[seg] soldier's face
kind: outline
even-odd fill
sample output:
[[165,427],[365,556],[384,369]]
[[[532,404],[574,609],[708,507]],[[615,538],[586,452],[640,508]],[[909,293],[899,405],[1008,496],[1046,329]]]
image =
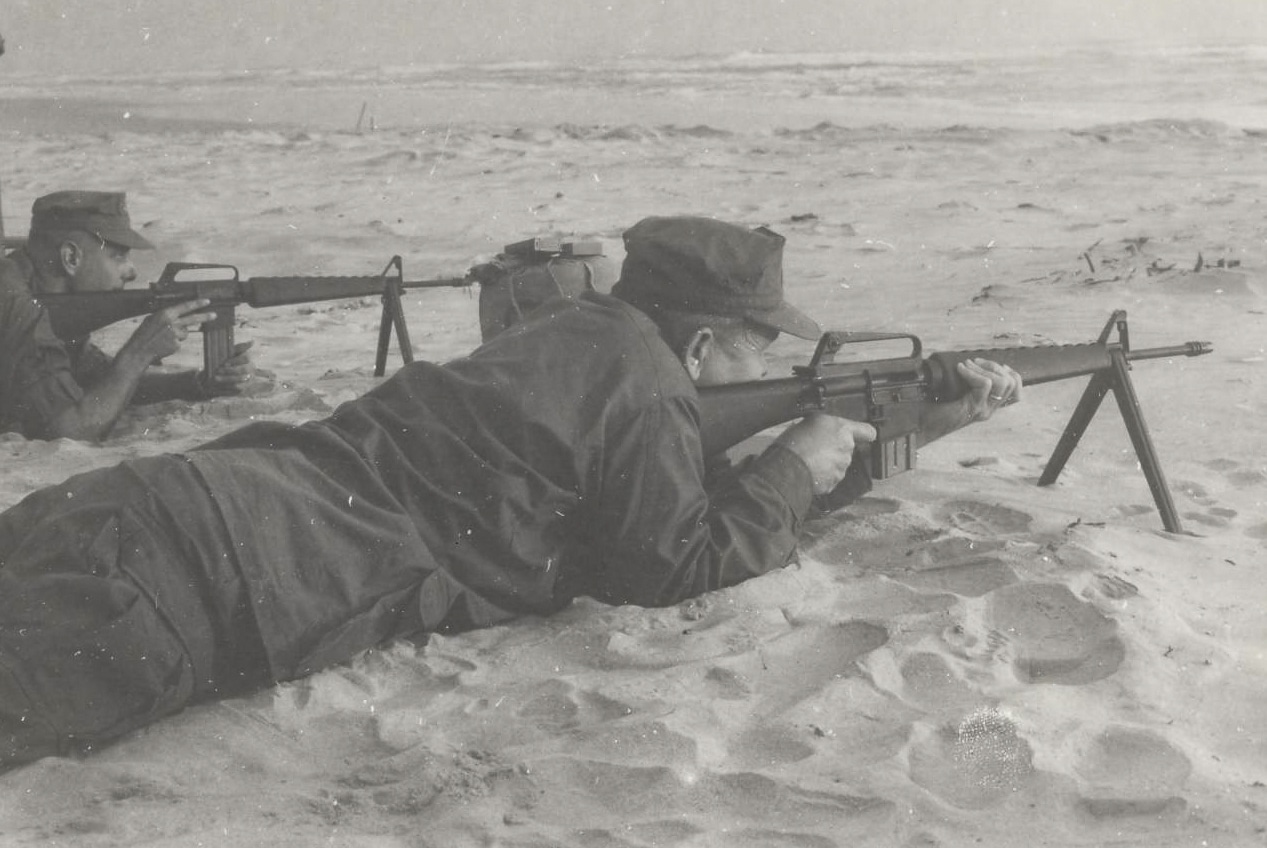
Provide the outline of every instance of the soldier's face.
[[761,379],[768,373],[769,367],[766,351],[777,334],[749,325],[728,327],[715,333],[709,346],[700,360],[699,373],[695,380],[696,384],[702,386],[743,382]]
[[77,260],[70,272],[73,291],[111,291],[120,289],[136,278],[137,272],[130,259],[130,248],[103,240],[94,234],[85,233],[75,240],[79,248]]

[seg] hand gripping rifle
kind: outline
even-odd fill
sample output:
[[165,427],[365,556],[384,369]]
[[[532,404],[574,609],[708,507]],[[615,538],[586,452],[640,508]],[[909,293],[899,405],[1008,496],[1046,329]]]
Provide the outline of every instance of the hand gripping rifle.
[[[724,450],[761,431],[818,410],[872,424],[879,435],[863,458],[873,479],[882,479],[915,468],[921,403],[959,398],[967,389],[955,366],[962,361],[981,357],[1016,369],[1026,386],[1090,375],[1091,379],[1037,484],[1053,484],[1108,392],[1112,391],[1167,531],[1180,533],[1181,526],[1129,375],[1131,361],[1210,354],[1210,342],[1191,341],[1179,345],[1131,350],[1125,311],[1115,311],[1097,341],[1084,344],[965,350],[922,355],[921,339],[912,334],[830,332],[823,335],[809,364],[795,367],[793,377],[700,388],[701,437],[706,457]],[[837,364],[833,358],[844,345],[898,340],[911,343],[908,356]]]
[[54,332],[63,339],[82,338],[95,330],[124,319],[148,314],[163,308],[203,297],[212,301],[206,310],[212,317],[202,326],[205,373],[211,374],[232,355],[235,307],[242,304],[260,308],[374,295],[382,295],[382,315],[374,376],[383,376],[393,328],[396,333],[403,361],[408,365],[414,358],[400,298],[403,289],[470,286],[474,281],[470,277],[410,281],[404,280],[401,256],[394,256],[378,276],[290,276],[241,279],[235,265],[194,263],[168,263],[157,282],[147,288],[85,293],[41,294],[36,298],[48,311]]

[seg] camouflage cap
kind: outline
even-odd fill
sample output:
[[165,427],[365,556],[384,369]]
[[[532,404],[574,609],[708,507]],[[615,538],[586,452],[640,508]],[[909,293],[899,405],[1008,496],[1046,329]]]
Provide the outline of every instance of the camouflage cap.
[[135,249],[154,249],[150,242],[132,229],[124,192],[112,192],[68,190],[56,192],[37,198],[32,207],[31,233],[43,230],[81,230],[92,234],[105,241]]
[[815,321],[783,300],[782,261],[784,237],[764,227],[752,229],[703,217],[651,217],[640,221],[624,233],[626,253],[619,280],[612,290],[612,294],[647,312],[663,309],[745,318],[757,324],[806,339],[818,339],[821,330]]

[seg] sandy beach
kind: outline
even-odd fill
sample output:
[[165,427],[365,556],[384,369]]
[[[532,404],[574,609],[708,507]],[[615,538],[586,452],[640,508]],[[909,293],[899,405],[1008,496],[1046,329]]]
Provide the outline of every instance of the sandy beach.
[[[1055,486],[1035,485],[1085,385],[1081,379],[1027,388],[1023,404],[921,450],[919,469],[882,483],[857,504],[814,520],[792,566],[670,609],[616,608],[582,600],[554,618],[385,646],[343,666],[234,700],[198,705],[82,759],[47,759],[0,775],[0,844],[7,846],[533,846],[611,847],[1253,846],[1267,844],[1267,351],[1267,113],[1260,56],[1219,52],[1127,58],[1106,55],[1029,61],[656,63],[586,73],[540,67],[351,78],[276,74],[259,80],[25,81],[0,96],[0,207],[8,235],[23,235],[34,198],[67,187],[127,190],[134,221],[159,250],[134,256],[147,283],[171,260],[232,263],[245,276],[376,273],[396,254],[410,279],[456,276],[510,242],[545,233],[599,239],[619,263],[622,231],[647,214],[705,214],[784,233],[788,296],[828,328],[916,333],[928,351],[1094,341],[1114,309],[1127,310],[1133,347],[1211,341],[1211,355],[1138,362],[1130,372],[1186,533],[1166,533],[1115,404],[1106,402]],[[196,445],[255,420],[305,421],[372,387],[380,304],[364,298],[239,312],[236,333],[276,382],[268,394],[133,409],[105,444],[0,437],[0,508],[81,470]],[[444,362],[479,344],[476,290],[411,290],[405,304],[416,356]],[[774,348],[774,377],[809,358],[813,344],[781,338]],[[197,364],[201,347],[193,340],[167,366]],[[98,335],[108,350],[129,332],[120,324]]]

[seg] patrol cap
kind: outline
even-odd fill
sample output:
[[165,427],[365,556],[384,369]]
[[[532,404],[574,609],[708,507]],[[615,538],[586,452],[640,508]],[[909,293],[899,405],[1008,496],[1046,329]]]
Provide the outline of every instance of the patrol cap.
[[81,230],[95,235],[105,241],[136,249],[154,249],[150,242],[132,229],[126,203],[126,193],[91,191],[69,190],[56,192],[37,198],[32,207],[31,231],[48,230]]
[[760,325],[813,341],[822,334],[816,322],[783,300],[782,252],[785,238],[764,227],[751,229],[705,217],[645,217],[624,233],[626,252],[619,280],[612,289],[612,294],[645,311],[671,310],[744,318]]

